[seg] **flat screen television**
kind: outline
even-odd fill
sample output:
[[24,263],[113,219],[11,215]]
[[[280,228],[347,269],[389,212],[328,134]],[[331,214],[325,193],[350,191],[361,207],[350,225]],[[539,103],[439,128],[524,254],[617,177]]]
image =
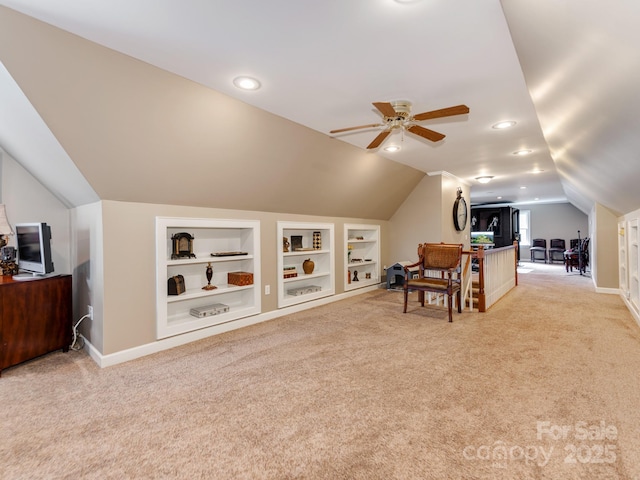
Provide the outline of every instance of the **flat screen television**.
[[46,275],[54,272],[54,266],[51,255],[51,231],[49,226],[45,223],[23,223],[15,225],[18,260],[18,265],[21,272],[18,276],[32,276],[34,277]]
[[475,232],[471,232],[471,245],[479,245],[481,244],[486,245],[494,245],[494,231],[477,231]]

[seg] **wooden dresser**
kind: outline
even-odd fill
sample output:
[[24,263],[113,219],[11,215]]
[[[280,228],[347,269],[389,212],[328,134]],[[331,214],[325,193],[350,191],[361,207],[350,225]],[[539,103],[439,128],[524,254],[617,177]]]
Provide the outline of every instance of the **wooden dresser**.
[[59,275],[50,277],[25,281],[15,281],[9,276],[0,276],[0,372],[6,368],[59,349],[69,351],[72,331],[72,275]]

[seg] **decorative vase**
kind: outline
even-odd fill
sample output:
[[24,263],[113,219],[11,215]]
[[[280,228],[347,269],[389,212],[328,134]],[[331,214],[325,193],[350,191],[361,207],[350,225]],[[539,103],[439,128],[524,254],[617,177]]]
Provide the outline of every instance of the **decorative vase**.
[[213,275],[213,271],[211,263],[209,262],[206,268],[206,276],[208,284],[201,288],[204,290],[212,290],[217,288],[216,286],[212,285],[211,284],[211,280]]
[[311,259],[307,259],[302,263],[303,270],[305,274],[310,274],[313,272],[315,264],[314,263]]

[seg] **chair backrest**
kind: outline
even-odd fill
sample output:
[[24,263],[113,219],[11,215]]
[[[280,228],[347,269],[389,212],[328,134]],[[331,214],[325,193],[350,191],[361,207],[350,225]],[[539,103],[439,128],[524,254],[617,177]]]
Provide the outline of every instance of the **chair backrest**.
[[538,238],[537,239],[533,239],[533,242],[532,247],[535,247],[546,248],[546,239],[542,239]]
[[563,251],[565,248],[565,240],[563,239],[551,239],[550,242],[550,248],[562,249]]
[[589,247],[589,237],[583,239],[582,243],[581,250],[583,253],[588,253]]
[[426,269],[457,269],[461,264],[463,244],[429,243],[425,244],[420,244],[418,248],[418,253],[422,260],[423,267]]
[[579,245],[580,241],[579,239],[571,239],[570,242],[570,248],[573,249],[577,249],[578,245]]

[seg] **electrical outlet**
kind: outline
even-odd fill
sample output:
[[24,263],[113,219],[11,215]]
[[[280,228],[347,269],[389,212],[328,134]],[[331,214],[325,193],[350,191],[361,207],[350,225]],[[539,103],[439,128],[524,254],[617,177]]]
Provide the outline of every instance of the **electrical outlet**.
[[269,295],[270,293],[270,285],[265,285],[265,295]]
[[88,314],[90,319],[93,320],[93,307],[90,305],[88,305]]

